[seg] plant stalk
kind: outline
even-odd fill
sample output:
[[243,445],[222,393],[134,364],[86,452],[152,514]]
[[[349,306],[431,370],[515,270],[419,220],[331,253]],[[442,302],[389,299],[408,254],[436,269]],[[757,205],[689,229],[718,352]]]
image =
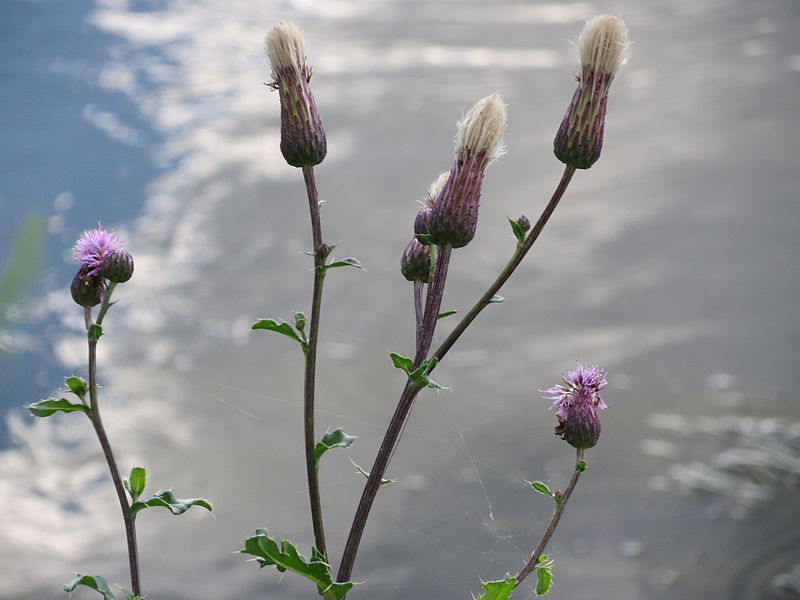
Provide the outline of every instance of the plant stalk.
[[317,550],[327,557],[321,503],[318,472],[314,451],[316,442],[315,429],[315,383],[319,325],[325,271],[321,267],[325,264],[326,256],[320,252],[322,245],[321,221],[319,207],[319,195],[316,187],[313,166],[302,166],[309,204],[314,260],[314,277],[308,343],[305,350],[304,399],[304,442],[309,498],[315,544]]
[[[348,537],[343,554],[337,578],[340,582],[349,581],[356,555],[371,508],[411,410],[416,397],[423,386],[412,384],[410,378],[406,383],[395,411],[391,419],[361,496]],[[414,370],[422,364],[430,348],[441,304],[452,248],[447,245],[438,249],[434,274],[428,290],[421,330],[422,334],[417,337],[417,346],[413,366]]]
[[528,561],[517,574],[515,588],[533,571],[538,563],[539,559],[552,536],[560,520],[568,501],[571,496],[584,469],[580,468],[580,464],[583,459],[584,453],[584,449],[577,449],[576,464],[573,474],[568,486],[563,493],[560,499],[556,502],[556,506],[550,522],[538,545],[532,553]]
[[[88,369],[90,404],[91,412],[90,419],[99,441],[109,469],[118,498],[125,526],[132,591],[134,595],[141,596],[141,590],[137,544],[134,518],[130,514],[130,507],[123,482],[118,469],[101,417],[99,409],[96,369],[97,356],[96,352],[98,339],[88,339]],[[91,308],[85,308],[85,319],[87,326],[91,324]],[[108,300],[113,289],[109,286],[103,306],[106,310],[109,305]],[[105,312],[101,310],[101,314],[98,318],[98,325]]]
[[[422,388],[407,381],[388,426],[360,500],[345,547],[337,577],[337,581],[344,582],[349,580],[367,519],[379,487],[417,395]],[[485,293],[462,319],[431,357],[441,360],[483,309],[490,304],[492,299],[517,268],[538,237],[563,196],[575,172],[575,168],[567,164],[559,183],[547,205],[522,245],[518,246],[507,265]],[[414,368],[418,367],[425,358],[429,349],[443,294],[444,276],[437,285],[438,277],[442,274],[438,255],[433,280],[428,290],[422,336],[418,336],[417,351],[414,362]],[[440,254],[445,250],[444,275],[449,261],[450,249],[440,248]],[[435,308],[431,305],[438,297],[438,303]],[[432,317],[432,326],[428,325]]]

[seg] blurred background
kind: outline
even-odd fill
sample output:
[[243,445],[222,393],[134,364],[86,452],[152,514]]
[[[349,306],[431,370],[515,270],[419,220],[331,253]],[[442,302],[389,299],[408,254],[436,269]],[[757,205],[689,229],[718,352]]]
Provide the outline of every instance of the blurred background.
[[[279,98],[269,90],[262,35],[279,20],[294,20],[305,30],[317,102],[328,135],[329,155],[317,171],[325,240],[338,243],[336,257],[357,256],[368,270],[337,269],[327,278],[318,375],[318,431],[341,426],[359,440],[323,459],[322,490],[332,561],[337,562],[363,482],[346,457],[368,469],[404,381],[387,354],[413,351],[411,288],[399,273],[399,260],[427,186],[451,164],[455,122],[477,99],[497,90],[509,105],[508,152],[487,172],[477,237],[454,255],[443,309],[468,309],[501,269],[515,247],[506,217],[538,217],[563,170],[552,154],[552,139],[575,88],[575,40],[587,16],[608,12],[624,17],[632,33],[632,57],[612,86],[603,155],[591,170],[578,172],[549,226],[514,278],[501,290],[506,302],[488,307],[436,372],[436,380],[452,390],[421,395],[388,474],[398,482],[381,490],[356,563],[357,598],[462,600],[522,565],[550,519],[551,503],[524,483],[537,478],[563,489],[573,468],[573,449],[553,436],[554,417],[536,389],[550,387],[576,360],[603,365],[610,373],[601,440],[547,553],[556,560],[552,599],[755,599],[800,598],[800,412],[797,388],[799,287],[800,5],[794,0],[530,2],[387,0],[151,0],[5,0],[0,7],[0,170],[0,598],[26,600],[63,599],[62,585],[75,571],[94,572],[125,586],[128,580],[122,522],[100,449],[87,420],[71,414],[36,421],[21,406],[58,393],[65,374],[86,374],[82,313],[69,297],[74,239],[99,222],[117,231],[137,260],[135,278],[118,289],[100,346],[99,373],[104,418],[121,467],[147,466],[150,490],[172,487],[179,496],[205,496],[215,504],[214,518],[196,507],[178,519],[156,508],[138,518],[144,590],[154,600],[314,598],[308,582],[258,567],[234,553],[257,526],[311,547],[301,437],[302,353],[288,338],[248,328],[258,317],[289,318],[310,303],[310,236],[302,176],[279,155]],[[458,321],[452,316],[439,324],[444,333]],[[81,589],[72,598],[98,597]]]

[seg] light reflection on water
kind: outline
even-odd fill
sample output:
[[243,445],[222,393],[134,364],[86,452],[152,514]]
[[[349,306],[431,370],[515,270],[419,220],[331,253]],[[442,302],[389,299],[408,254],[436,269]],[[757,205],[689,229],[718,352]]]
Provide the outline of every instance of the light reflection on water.
[[[132,101],[165,142],[149,150],[165,171],[148,185],[143,213],[125,224],[104,213],[96,218],[116,226],[136,258],[136,277],[121,289],[99,352],[105,418],[122,465],[146,464],[154,486],[212,499],[217,519],[191,511],[178,520],[152,510],[139,520],[145,587],[160,598],[306,598],[305,583],[261,571],[231,553],[260,525],[309,547],[300,441],[300,353],[286,341],[247,328],[258,317],[289,318],[292,310],[308,310],[308,239],[300,177],[279,157],[278,99],[261,85],[268,77],[260,46],[266,27],[288,17],[304,26],[315,73],[313,84],[329,137],[330,155],[318,171],[326,239],[340,243],[337,256],[358,256],[369,271],[336,272],[326,286],[319,380],[319,429],[340,426],[360,437],[349,455],[367,469],[402,382],[386,360],[387,351],[410,352],[410,292],[396,269],[419,199],[438,172],[449,167],[454,123],[466,106],[497,89],[510,104],[509,153],[488,172],[478,237],[456,256],[445,305],[467,309],[513,250],[505,218],[537,213],[561,171],[549,143],[572,93],[573,49],[569,46],[587,14],[611,9],[627,19],[635,42],[633,58],[613,86],[604,156],[589,173],[580,173],[529,262],[503,291],[508,301],[490,308],[436,373],[453,391],[421,398],[391,470],[399,484],[384,491],[370,522],[357,574],[365,597],[402,598],[413,585],[420,597],[459,598],[521,564],[550,510],[525,487],[524,479],[543,478],[556,487],[567,479],[571,456],[551,435],[552,418],[533,390],[547,386],[577,359],[601,363],[612,373],[602,440],[551,549],[557,560],[555,598],[708,598],[711,589],[742,599],[766,598],[770,579],[800,561],[800,542],[789,537],[798,519],[784,507],[710,519],[705,500],[648,488],[669,457],[669,440],[652,444],[647,415],[668,412],[687,420],[727,414],[797,419],[790,359],[796,344],[796,167],[787,158],[796,150],[797,42],[786,35],[799,20],[794,10],[721,1],[699,8],[679,3],[651,15],[638,5],[355,2],[310,3],[172,2],[141,12],[122,2],[104,1],[87,18],[97,31],[116,36],[98,81]],[[8,421],[17,445],[0,456],[0,498],[7,499],[0,546],[12,549],[2,568],[0,594],[17,598],[55,598],[72,569],[89,570],[125,582],[121,528],[98,448],[79,418],[30,422],[14,412]],[[331,547],[341,547],[361,483],[343,455],[325,458],[323,490]],[[81,317],[63,289],[53,289],[44,304],[59,321],[53,352],[66,370],[82,370]],[[704,379],[725,368],[736,372],[752,399],[720,410]],[[108,106],[91,106],[84,117],[121,143],[144,140]],[[687,440],[702,463],[713,452],[700,440]],[[776,529],[785,532],[760,545],[751,542]],[[719,564],[712,578],[699,564]],[[94,223],[71,223],[76,232]]]

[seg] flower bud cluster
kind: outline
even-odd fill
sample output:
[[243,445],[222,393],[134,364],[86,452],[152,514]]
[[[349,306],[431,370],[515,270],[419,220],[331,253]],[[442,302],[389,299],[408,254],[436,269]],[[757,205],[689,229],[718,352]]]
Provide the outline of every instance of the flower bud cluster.
[[134,270],[133,257],[122,248],[122,243],[115,232],[105,230],[99,224],[97,229],[85,230],[73,246],[73,255],[81,265],[72,282],[70,288],[73,299],[78,305],[89,308],[98,304],[103,300],[107,281],[114,283],[124,283],[132,277]]

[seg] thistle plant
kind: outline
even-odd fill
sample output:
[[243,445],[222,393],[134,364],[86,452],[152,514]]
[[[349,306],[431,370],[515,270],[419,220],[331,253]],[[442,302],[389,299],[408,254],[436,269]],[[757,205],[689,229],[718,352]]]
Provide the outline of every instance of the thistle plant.
[[[335,574],[331,551],[326,542],[319,478],[322,456],[332,449],[349,447],[357,438],[337,428],[316,439],[316,373],[324,279],[331,268],[362,266],[356,258],[332,259],[335,246],[323,241],[319,194],[314,169],[327,155],[327,140],[311,87],[311,73],[302,32],[293,23],[280,23],[265,36],[272,81],[269,86],[279,94],[281,130],[280,151],[288,164],[302,170],[310,216],[312,273],[310,313],[295,311],[291,320],[260,318],[251,328],[280,333],[299,345],[304,357],[303,443],[313,544],[309,557],[303,556],[292,542],[275,538],[263,527],[245,541],[241,553],[252,556],[260,567],[275,566],[280,572],[291,571],[310,580],[324,600],[342,600],[353,588],[352,574],[365,527],[380,488],[392,481],[385,476],[421,390],[442,387],[432,379],[432,373],[486,306],[504,301],[498,293],[535,244],[565,193],[577,169],[589,169],[601,154],[609,86],[627,55],[627,31],[621,19],[606,15],[589,20],[581,36],[581,71],[579,84],[554,140],[555,156],[565,164],[563,174],[535,223],[524,215],[508,220],[515,243],[507,264],[437,348],[432,347],[438,321],[454,312],[440,313],[454,251],[469,244],[475,237],[486,169],[503,154],[507,107],[498,93],[491,93],[474,103],[457,126],[452,167],[437,178],[409,229],[407,245],[400,255],[400,274],[412,284],[415,348],[409,357],[392,351],[390,361],[407,376],[369,472],[355,466],[366,479]],[[147,477],[143,467],[134,466],[127,478],[121,475],[99,412],[96,349],[115,288],[132,277],[135,262],[114,233],[100,227],[83,233],[73,251],[80,266],[69,288],[74,301],[83,308],[88,347],[88,381],[72,375],[64,380],[79,402],[52,398],[28,406],[31,413],[42,418],[57,413],[83,412],[89,419],[103,449],[124,521],[132,588],[123,590],[126,600],[143,599],[135,526],[138,511],[159,505],[178,515],[194,505],[212,509],[203,498],[179,499],[170,490],[142,499]],[[587,465],[584,452],[598,443],[601,429],[598,411],[607,407],[599,393],[607,385],[606,371],[580,363],[563,375],[561,383],[542,391],[552,404],[558,422],[554,433],[577,450],[571,481],[561,492],[540,481],[531,482],[532,489],[553,499],[555,508],[550,522],[525,564],[514,575],[483,583],[483,593],[477,600],[506,600],[525,578],[536,572],[536,594],[545,594],[551,587],[553,562],[544,552]],[[69,592],[80,584],[96,590],[107,600],[114,597],[101,575],[80,573],[64,587]],[[100,305],[95,319],[92,309]]]
[[[146,469],[135,465],[126,478],[120,471],[101,416],[98,392],[97,363],[97,344],[104,334],[102,325],[107,312],[114,303],[111,299],[117,285],[129,281],[134,273],[134,258],[125,250],[116,233],[98,225],[97,229],[85,230],[75,244],[72,255],[81,264],[69,287],[74,302],[83,308],[88,348],[88,381],[72,374],[64,379],[70,393],[77,397],[78,402],[63,398],[50,398],[27,406],[31,414],[38,417],[49,417],[57,413],[83,413],[88,417],[97,437],[107,464],[122,514],[127,548],[131,588],[120,588],[126,600],[143,600],[136,532],[136,516],[142,509],[158,506],[166,508],[176,515],[181,514],[193,506],[200,506],[212,511],[211,503],[202,498],[179,499],[171,490],[159,491],[147,497],[142,497],[147,481]],[[70,592],[80,585],[98,591],[107,600],[113,600],[115,596],[102,576],[97,574],[79,573],[64,585],[64,590]],[[92,308],[101,305],[95,320]]]
[[[305,442],[314,542],[309,560],[290,541],[273,539],[265,528],[246,540],[243,553],[254,556],[259,565],[295,572],[315,582],[319,594],[329,600],[343,599],[354,586],[351,577],[362,536],[377,493],[390,480],[384,477],[417,397],[424,388],[442,388],[429,375],[487,305],[504,300],[498,293],[536,242],[568,187],[576,169],[587,169],[598,159],[601,152],[609,85],[627,55],[627,31],[621,19],[606,15],[588,21],[581,36],[582,69],[578,88],[555,138],[554,153],[566,165],[560,180],[535,225],[524,215],[509,221],[516,245],[508,263],[437,349],[431,350],[438,319],[451,313],[440,313],[452,251],[465,246],[475,237],[483,181],[488,165],[502,155],[507,106],[495,92],[476,102],[457,126],[454,166],[436,179],[413,223],[411,239],[400,257],[400,273],[412,284],[415,321],[415,350],[412,357],[391,352],[392,364],[408,376],[369,473],[357,467],[367,478],[335,576],[325,544],[318,481],[319,457],[329,449],[350,446],[356,438],[338,429],[313,444],[314,418],[313,379],[317,331],[312,324],[318,320],[322,277],[331,266],[361,266],[355,259],[326,263],[330,247],[322,244],[312,167],[324,158],[322,128],[309,87],[310,72],[305,62],[305,52],[300,42],[276,44],[291,33],[295,40],[303,40],[295,25],[281,24],[266,38],[275,87],[281,92],[281,151],[289,164],[303,169],[311,211],[315,274],[311,331],[306,335],[304,313],[296,313],[295,324],[264,318],[252,327],[277,331],[299,342],[306,355]],[[553,561],[542,553],[553,534],[581,474],[585,471],[584,451],[597,443],[601,429],[596,410],[606,407],[598,392],[607,384],[604,370],[579,364],[563,377],[563,384],[545,390],[555,407],[558,420],[556,434],[576,448],[577,458],[572,479],[562,493],[538,481],[531,484],[536,491],[553,497],[556,507],[553,518],[527,563],[513,576],[483,584],[485,593],[477,600],[504,600],[530,573],[537,572],[536,594],[545,594],[551,586]],[[291,48],[290,58],[279,58],[284,48]]]

